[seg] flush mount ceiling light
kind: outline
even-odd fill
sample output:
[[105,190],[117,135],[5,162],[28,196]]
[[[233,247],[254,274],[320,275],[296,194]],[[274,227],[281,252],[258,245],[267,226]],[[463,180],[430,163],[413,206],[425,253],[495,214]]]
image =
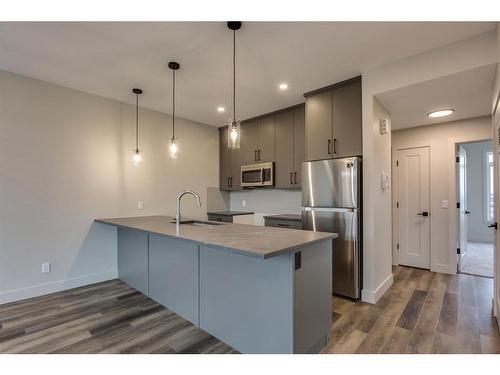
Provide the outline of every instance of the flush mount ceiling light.
[[175,74],[178,69],[179,71],[180,65],[176,62],[169,62],[168,66],[172,71],[172,136],[169,140],[169,155],[171,159],[176,159],[178,155],[178,141],[175,135]]
[[135,88],[131,91],[136,95],[136,125],[135,140],[136,140],[135,144],[135,148],[133,152],[133,158],[132,158],[134,166],[138,166],[142,160],[142,156],[138,146],[139,132],[139,102],[138,98],[143,92],[140,88]]
[[235,98],[236,94],[235,90],[236,84],[235,85],[236,77],[236,30],[240,30],[242,22],[237,21],[227,22],[227,26],[233,33],[233,117],[228,120],[228,148],[233,149],[240,149],[240,139],[241,133],[240,128],[241,124],[240,120],[236,120],[236,113],[235,109],[236,107]]
[[288,89],[288,84],[284,83],[280,83],[282,84],[279,84],[279,89],[283,91],[284,90]]
[[453,109],[442,109],[444,110],[439,110],[428,113],[427,116],[431,118],[436,118],[445,117],[450,115],[454,113],[456,111]]
[[225,111],[225,108],[223,107],[217,107],[217,111],[222,113],[223,112]]

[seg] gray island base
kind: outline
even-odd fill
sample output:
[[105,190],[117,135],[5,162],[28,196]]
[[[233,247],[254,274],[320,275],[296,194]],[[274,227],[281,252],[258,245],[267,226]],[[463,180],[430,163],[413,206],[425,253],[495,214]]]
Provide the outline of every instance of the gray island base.
[[331,321],[332,267],[332,241],[337,234],[232,224],[194,227],[186,225],[177,230],[170,217],[162,216],[109,219],[100,219],[95,221],[118,226],[118,270],[119,278],[141,292],[242,353],[317,353],[325,346]]

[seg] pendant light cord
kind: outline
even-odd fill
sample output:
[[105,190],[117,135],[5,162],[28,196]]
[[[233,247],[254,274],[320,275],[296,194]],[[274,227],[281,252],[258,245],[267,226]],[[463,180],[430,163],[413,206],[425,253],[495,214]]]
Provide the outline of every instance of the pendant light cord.
[[235,30],[234,31],[233,29],[233,122],[236,118],[235,111],[235,84],[236,70],[235,66],[236,52]]
[[172,124],[172,139],[175,139],[175,70],[172,70],[173,74],[173,92],[172,101],[173,105]]
[[138,98],[139,94],[137,92],[136,95],[136,153],[138,150],[138,138],[139,134],[138,125],[139,121],[138,108]]

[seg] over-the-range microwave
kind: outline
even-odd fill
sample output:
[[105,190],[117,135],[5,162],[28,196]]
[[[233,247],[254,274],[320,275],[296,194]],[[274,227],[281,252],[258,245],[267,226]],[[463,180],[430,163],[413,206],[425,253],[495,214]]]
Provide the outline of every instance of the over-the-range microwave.
[[266,162],[257,164],[245,165],[241,166],[241,186],[245,188],[265,187],[274,186],[274,162]]

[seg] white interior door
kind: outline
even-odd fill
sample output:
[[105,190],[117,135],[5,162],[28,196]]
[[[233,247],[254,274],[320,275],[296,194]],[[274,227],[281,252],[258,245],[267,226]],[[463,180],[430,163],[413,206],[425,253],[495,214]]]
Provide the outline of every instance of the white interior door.
[[430,269],[430,178],[429,147],[427,147],[398,150],[397,168],[398,182],[399,238],[399,264],[422,268]]
[[467,217],[468,213],[467,204],[467,185],[466,158],[466,152],[462,145],[459,145],[458,150],[458,160],[457,167],[458,167],[459,207],[459,244],[460,253],[458,256],[458,269],[461,270],[462,258],[466,254],[467,250]]

